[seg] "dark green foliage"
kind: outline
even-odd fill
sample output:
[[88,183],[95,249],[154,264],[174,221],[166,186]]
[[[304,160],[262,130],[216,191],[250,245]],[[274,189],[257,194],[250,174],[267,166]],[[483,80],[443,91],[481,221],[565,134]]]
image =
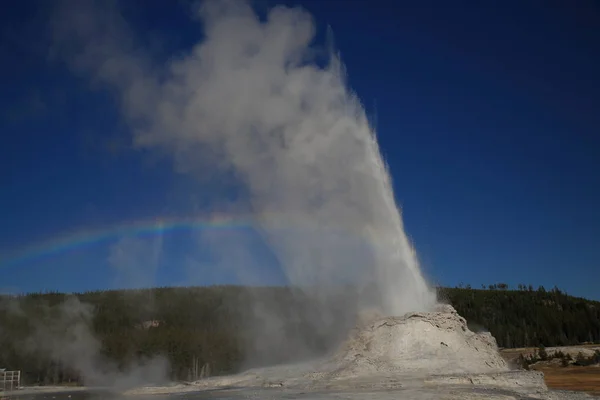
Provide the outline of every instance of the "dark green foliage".
[[542,347],[529,356],[523,356],[521,353],[517,359],[517,364],[528,371],[531,365],[541,361],[547,361],[555,359],[561,360],[561,366],[566,367],[572,364],[576,366],[587,366],[600,363],[600,351],[596,350],[594,355],[587,357],[581,352],[579,352],[574,362],[570,354],[559,351],[553,352],[552,354],[548,354],[545,349],[545,348]]
[[[172,378],[184,378],[195,356],[201,366],[209,362],[211,370],[221,373],[233,372],[239,365],[242,357],[237,333],[239,317],[235,309],[227,304],[242,293],[239,288],[211,287],[207,288],[160,288],[151,290],[91,292],[77,295],[79,301],[92,307],[91,331],[101,344],[100,356],[113,361],[123,368],[138,360],[158,355],[165,355],[172,364]],[[36,327],[39,321],[57,312],[56,306],[65,300],[65,296],[58,294],[32,294],[18,298],[0,297],[0,366],[22,370],[24,381],[30,383],[54,383],[80,380],[75,371],[68,371],[27,340],[35,334],[45,333],[43,328]],[[152,321],[157,321],[157,326],[152,326]]]
[[[293,358],[294,338],[301,336],[314,354],[329,350],[339,337],[333,337],[309,322],[315,313],[315,304],[291,289],[278,287],[247,289],[230,285],[198,288],[161,288],[145,290],[107,291],[78,294],[79,301],[90,306],[91,313],[90,328],[100,345],[100,357],[110,360],[122,369],[139,360],[161,355],[169,360],[172,379],[188,379],[201,369],[214,375],[235,372],[246,366],[243,362],[250,356],[256,356],[247,345],[247,325],[261,328],[259,323],[252,323],[251,301],[260,298],[269,314],[277,314],[283,323],[281,327],[285,340],[280,343],[268,343],[268,357],[284,353]],[[570,345],[584,342],[600,342],[600,303],[569,296],[557,289],[551,291],[533,290],[532,285],[519,285],[519,291],[508,290],[508,285],[496,284],[485,290],[466,288],[439,288],[440,297],[450,302],[475,330],[488,329],[496,338],[501,347],[520,347]],[[46,384],[80,381],[79,374],[48,354],[27,350],[29,341],[41,321],[51,321],[59,314],[58,308],[69,297],[59,293],[43,293],[16,297],[0,296],[0,367],[22,370],[24,382]],[[526,367],[539,358],[548,358],[544,347],[540,347],[534,358],[519,360]],[[337,312],[340,321],[328,321],[339,327],[347,316]],[[267,357],[259,362],[273,363],[287,360]],[[338,302],[344,305],[353,300],[349,294],[348,300]],[[575,363],[593,362],[581,359]],[[600,360],[600,352],[594,360]]]
[[582,352],[579,352],[575,359],[574,365],[581,366],[587,366],[591,365],[598,364],[600,363],[600,351],[596,350],[594,354],[590,357],[586,357]]
[[[307,316],[315,313],[317,305],[305,296],[289,288],[279,287],[245,288],[232,286],[215,286],[190,288],[162,288],[143,290],[111,291],[92,292],[74,295],[91,310],[90,332],[100,343],[99,357],[123,369],[142,360],[160,355],[168,359],[171,369],[170,378],[182,380],[194,375],[201,369],[209,370],[212,375],[232,373],[247,365],[248,358],[255,364],[271,364],[321,353],[330,348],[337,338],[329,332],[318,328],[318,321]],[[63,312],[58,309],[68,297],[62,294],[36,294],[17,297],[0,297],[0,367],[22,370],[23,380],[30,384],[40,383],[80,382],[80,376],[39,348],[38,344],[69,328],[61,321],[52,335],[41,321],[53,321]],[[279,341],[266,341],[267,351],[260,351],[246,344],[253,337],[261,336],[261,329],[274,329],[258,319],[252,307],[259,305],[262,312],[281,320]],[[342,326],[344,315],[340,312],[330,318],[329,323],[336,326]],[[339,305],[350,304],[341,299]],[[247,332],[250,325],[255,331]]]
[[550,291],[543,290],[534,291],[529,284],[526,290],[499,290],[500,285],[491,285],[492,289],[487,290],[452,288],[440,288],[439,291],[442,298],[451,303],[470,324],[487,328],[496,339],[500,347],[528,347],[573,345],[588,342],[600,342],[600,302],[570,296],[557,289]]
[[529,367],[531,363],[531,359],[522,355],[521,353],[517,359],[517,364],[523,368],[523,369],[527,370],[531,369]]

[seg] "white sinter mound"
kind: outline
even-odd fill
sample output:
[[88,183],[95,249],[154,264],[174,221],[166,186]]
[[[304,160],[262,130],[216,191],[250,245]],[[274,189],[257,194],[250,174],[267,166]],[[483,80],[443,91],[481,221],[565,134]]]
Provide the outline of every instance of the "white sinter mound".
[[495,339],[488,333],[474,333],[468,329],[466,321],[450,305],[440,305],[434,312],[422,313],[410,313],[400,317],[386,317],[377,319],[364,327],[356,329],[332,360],[338,367],[334,375],[340,376],[357,376],[376,373],[445,374],[480,373],[508,371],[508,366],[499,354]]

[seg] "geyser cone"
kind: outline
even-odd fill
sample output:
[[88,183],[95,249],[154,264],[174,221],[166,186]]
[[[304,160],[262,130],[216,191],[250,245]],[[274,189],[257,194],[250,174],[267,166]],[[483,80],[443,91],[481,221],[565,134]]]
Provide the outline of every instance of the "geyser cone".
[[508,370],[508,366],[499,353],[495,339],[488,333],[474,333],[469,330],[465,321],[451,306],[445,305],[433,312],[419,313],[409,313],[400,317],[379,317],[369,324],[359,327],[343,345],[331,361],[337,366],[334,373],[336,378],[368,375],[393,373],[401,375],[412,374],[428,375],[433,374],[452,374],[502,372]]

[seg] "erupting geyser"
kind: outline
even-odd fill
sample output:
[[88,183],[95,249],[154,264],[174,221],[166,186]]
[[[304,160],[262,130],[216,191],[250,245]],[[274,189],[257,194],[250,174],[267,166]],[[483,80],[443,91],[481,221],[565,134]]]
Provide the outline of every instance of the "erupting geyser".
[[[374,134],[360,101],[347,87],[342,66],[336,54],[323,54],[311,46],[316,32],[311,16],[299,8],[275,7],[261,19],[244,0],[208,0],[197,10],[204,29],[203,39],[188,52],[162,63],[140,51],[119,13],[96,12],[86,1],[71,2],[56,19],[55,40],[74,69],[91,73],[95,82],[104,82],[118,95],[122,112],[132,129],[134,146],[170,154],[178,171],[227,183],[236,187],[236,205],[252,212],[258,228],[276,256],[290,284],[299,287],[320,305],[310,317],[316,330],[336,330],[337,313],[355,317],[357,312],[376,309],[380,317],[368,319],[330,358],[308,364],[250,371],[239,376],[202,381],[195,386],[268,386],[305,388],[318,387],[359,387],[368,378],[368,387],[408,387],[412,381],[422,385],[490,383],[540,394],[546,388],[539,375],[522,373],[512,376],[498,354],[495,340],[489,335],[470,332],[464,320],[450,306],[436,310],[436,297],[422,276],[414,250],[407,239],[387,171]],[[262,309],[265,324],[260,324],[263,353],[274,353],[273,333],[281,335],[281,326]],[[347,283],[361,286],[357,303],[342,301],[331,295],[333,290]],[[455,373],[458,377],[423,380],[430,373]],[[282,349],[297,346],[286,331]],[[427,398],[467,398],[441,396],[433,387]]]
[[259,230],[277,257],[291,285],[310,288],[315,297],[324,301],[323,308],[327,308],[327,288],[343,283],[368,284],[375,288],[368,297],[359,299],[359,307],[377,308],[388,315],[431,309],[436,298],[421,274],[416,256],[404,232],[402,220],[394,198],[391,182],[380,153],[374,133],[359,99],[347,88],[343,67],[335,54],[325,54],[312,46],[316,28],[310,15],[299,8],[275,7],[261,19],[245,1],[231,0],[205,1],[198,11],[205,32],[204,39],[185,54],[154,66],[135,45],[127,26],[120,18],[91,10],[84,2],[74,2],[56,24],[57,40],[75,69],[91,72],[95,80],[109,85],[117,94],[125,117],[132,127],[134,145],[139,148],[154,149],[172,156],[178,171],[230,181],[244,195],[235,200],[253,212]]

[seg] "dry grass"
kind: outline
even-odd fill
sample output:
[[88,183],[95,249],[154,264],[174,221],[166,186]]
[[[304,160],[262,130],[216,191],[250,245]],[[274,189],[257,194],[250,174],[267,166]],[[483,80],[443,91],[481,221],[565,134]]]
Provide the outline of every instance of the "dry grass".
[[585,391],[590,394],[600,396],[600,367],[596,366],[584,367],[571,366],[569,367],[544,367],[535,369],[543,372],[547,386],[552,389]]
[[[583,391],[596,396],[600,396],[600,366],[589,366],[585,367],[579,366],[573,366],[563,367],[556,363],[541,363],[538,365],[532,365],[530,368],[543,372],[547,386],[551,389],[560,390],[564,390]],[[521,348],[517,349],[505,349],[501,350],[502,356],[509,362],[518,358],[520,354],[526,356],[534,352],[537,348]],[[569,348],[589,348],[598,347],[598,345],[582,345],[578,346],[569,346]]]

